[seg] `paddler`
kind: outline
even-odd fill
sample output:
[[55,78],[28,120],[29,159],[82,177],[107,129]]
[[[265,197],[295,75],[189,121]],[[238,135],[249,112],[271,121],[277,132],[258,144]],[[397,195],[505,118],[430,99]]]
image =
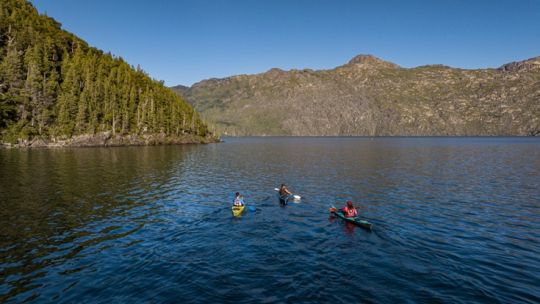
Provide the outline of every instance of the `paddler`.
[[235,197],[233,201],[233,205],[236,206],[244,206],[244,203],[243,198],[238,191],[237,193],[236,191],[235,196]]
[[281,184],[281,186],[279,190],[280,201],[282,204],[286,204],[289,197],[289,196],[293,194],[290,192],[285,184]]
[[279,190],[279,195],[282,196],[292,195],[292,193],[290,192],[285,184],[281,184],[281,186]]
[[347,206],[339,210],[344,214],[344,216],[348,218],[352,218],[357,217],[357,212],[354,206],[352,201],[347,201]]

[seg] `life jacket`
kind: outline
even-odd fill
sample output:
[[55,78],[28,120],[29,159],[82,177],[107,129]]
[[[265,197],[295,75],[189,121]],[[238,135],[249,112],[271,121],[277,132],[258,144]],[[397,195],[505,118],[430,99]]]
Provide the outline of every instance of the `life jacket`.
[[245,203],[243,203],[243,199],[240,197],[238,197],[234,199],[233,205],[237,206],[241,206]]
[[342,210],[345,216],[350,218],[355,217],[357,216],[357,212],[355,208],[350,208],[346,207],[342,209]]

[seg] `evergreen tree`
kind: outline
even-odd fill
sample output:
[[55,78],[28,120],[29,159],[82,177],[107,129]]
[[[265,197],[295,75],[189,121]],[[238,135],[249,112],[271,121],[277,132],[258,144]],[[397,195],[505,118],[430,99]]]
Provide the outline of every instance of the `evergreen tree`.
[[0,63],[0,127],[6,127],[16,122],[18,118],[26,119],[26,110],[22,105],[23,100],[21,92],[24,85],[24,67],[21,58],[21,52],[15,46],[14,38],[10,36],[11,32],[8,32],[7,37],[8,37],[6,49],[6,54]]

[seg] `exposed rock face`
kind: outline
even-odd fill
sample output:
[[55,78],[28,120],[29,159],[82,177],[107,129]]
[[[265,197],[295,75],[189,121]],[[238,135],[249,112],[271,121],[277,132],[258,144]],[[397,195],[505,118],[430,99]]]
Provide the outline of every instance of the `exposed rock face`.
[[362,135],[369,136],[402,135],[540,135],[540,57],[505,65],[497,69],[464,70],[438,65],[404,68],[369,55],[361,55],[354,58],[348,63],[331,70],[285,70],[273,69],[263,74],[234,76],[222,79],[212,79],[199,82],[181,92],[216,130],[231,135]]
[[372,55],[358,55],[351,59],[348,63],[349,66],[356,65],[356,67],[360,67],[371,68],[369,67],[378,68],[384,67],[391,68],[399,68],[399,66],[393,63],[387,62],[376,57]]

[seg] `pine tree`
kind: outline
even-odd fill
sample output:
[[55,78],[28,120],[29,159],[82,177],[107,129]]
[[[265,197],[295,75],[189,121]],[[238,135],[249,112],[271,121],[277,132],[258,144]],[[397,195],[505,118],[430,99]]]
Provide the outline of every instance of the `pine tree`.
[[23,107],[30,113],[29,122],[33,132],[34,128],[37,126],[40,114],[43,110],[43,82],[42,59],[41,49],[38,44],[26,50],[25,63],[27,70],[26,79],[22,95],[23,97]]
[[61,85],[61,93],[59,94],[56,106],[56,113],[57,121],[56,119],[57,128],[56,135],[65,136],[72,136],[74,132],[75,126],[74,120],[77,109],[76,101],[78,100],[79,91],[78,88],[79,83],[77,73],[76,64],[73,59],[66,55],[62,67],[63,81]]
[[23,99],[21,94],[24,85],[23,64],[21,57],[22,52],[15,47],[15,42],[10,30],[7,35],[8,39],[7,38],[6,54],[0,64],[0,93],[1,99],[0,110],[1,120],[0,125],[5,127],[9,125],[20,118],[25,120],[27,115],[26,109],[22,105]]

